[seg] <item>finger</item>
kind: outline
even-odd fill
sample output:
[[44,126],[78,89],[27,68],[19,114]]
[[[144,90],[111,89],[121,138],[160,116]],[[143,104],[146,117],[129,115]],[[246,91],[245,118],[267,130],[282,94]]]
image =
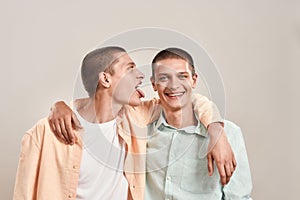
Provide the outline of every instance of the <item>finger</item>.
[[55,125],[55,131],[56,129],[55,133],[57,134],[55,134],[58,138],[60,140],[65,142],[65,141],[64,137],[61,131],[60,124],[59,126],[59,121],[58,120],[56,121],[54,127]]
[[210,153],[209,155],[208,153],[207,158],[208,170],[209,176],[212,176],[214,170],[213,167],[213,159]]
[[48,118],[48,122],[51,129],[55,134],[56,128],[55,130],[55,125],[53,121],[51,114]]
[[56,131],[55,124],[49,121],[48,122],[50,127],[55,136],[58,137]]
[[233,157],[233,161],[234,171],[235,169],[237,165],[237,164],[234,154]]
[[74,134],[73,132],[71,120],[71,117],[66,117],[64,121],[66,127],[67,135],[68,137],[70,142],[72,142],[69,144],[73,145],[75,140],[73,134]]
[[227,178],[224,165],[224,164],[220,162],[218,163],[217,164],[218,169],[220,176],[221,184],[224,185],[226,184],[226,180]]
[[78,128],[81,129],[83,128],[80,123],[77,117],[73,112],[72,115],[72,121],[74,124],[76,130]]
[[51,114],[50,114],[47,119],[48,119],[48,122],[50,126],[50,128],[53,123]]
[[231,175],[233,175],[233,173],[235,169],[233,162],[230,162]]
[[230,163],[229,163],[225,165],[226,175],[226,185],[228,183],[230,179],[232,174],[231,167]]
[[65,140],[66,143],[69,144],[70,144],[70,141],[65,127],[64,120],[60,120],[60,124],[62,135],[64,136]]
[[231,176],[227,176],[226,179],[226,184],[225,185],[229,183]]

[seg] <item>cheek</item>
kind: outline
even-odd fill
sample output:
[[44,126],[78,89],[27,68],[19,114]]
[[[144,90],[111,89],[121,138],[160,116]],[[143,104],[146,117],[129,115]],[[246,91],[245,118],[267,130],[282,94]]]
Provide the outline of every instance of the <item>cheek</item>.
[[158,84],[157,83],[156,88],[158,95],[163,95],[165,89],[166,88],[162,86]]
[[122,81],[124,80],[120,81],[118,85],[114,88],[113,96],[117,99],[122,100],[129,100],[132,95],[134,94],[135,90],[135,89],[132,84],[133,83],[131,83],[127,81]]
[[117,87],[117,88],[121,88],[127,90],[131,90],[135,87],[135,83],[133,78],[127,75],[126,75],[122,77],[121,77],[118,82]]
[[194,88],[195,88],[196,84],[192,81],[182,81],[181,84],[182,87],[186,89],[184,90],[190,90]]

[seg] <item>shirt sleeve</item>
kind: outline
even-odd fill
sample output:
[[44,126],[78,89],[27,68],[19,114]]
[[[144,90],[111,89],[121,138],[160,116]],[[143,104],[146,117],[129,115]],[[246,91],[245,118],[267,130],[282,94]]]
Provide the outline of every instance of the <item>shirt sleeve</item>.
[[223,127],[223,118],[222,118],[218,109],[216,105],[205,96],[198,94],[194,93],[196,94],[193,94],[192,99],[194,112],[203,125],[207,128],[209,124],[216,122],[221,122],[221,123]]
[[39,148],[36,141],[32,136],[30,133],[26,133],[22,138],[21,149],[18,167],[17,169],[15,185],[13,198],[14,200],[23,199],[36,199],[36,190],[37,186],[38,170],[40,153]]
[[[236,169],[231,178],[229,183],[223,187],[224,199],[226,200],[252,200],[251,196],[252,187],[252,183],[250,169],[247,154],[246,149],[241,130],[238,126],[233,128],[234,129],[226,130],[226,123],[225,125],[225,129],[228,134],[227,134],[229,141],[231,144],[233,150],[236,157],[237,165]],[[231,126],[229,123],[229,127]]]

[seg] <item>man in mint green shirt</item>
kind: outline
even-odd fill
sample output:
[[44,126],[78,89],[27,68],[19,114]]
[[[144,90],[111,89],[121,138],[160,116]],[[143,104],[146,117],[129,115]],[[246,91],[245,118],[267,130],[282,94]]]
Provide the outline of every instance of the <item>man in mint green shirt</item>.
[[192,106],[191,98],[197,79],[197,75],[195,72],[192,57],[186,52],[177,48],[169,48],[158,53],[153,60],[152,65],[153,69],[152,84],[155,91],[157,91],[163,108],[159,119],[148,126],[147,159],[146,190],[146,194],[145,199],[157,200],[164,199],[181,199],[186,200],[201,199],[205,200],[230,199],[251,199],[250,194],[252,189],[252,185],[249,165],[245,146],[240,128],[233,123],[228,121],[224,121],[224,129],[226,133],[237,161],[237,167],[231,178],[230,182],[224,186],[220,183],[220,178],[219,174],[215,173],[210,177],[207,173],[207,160],[203,153],[208,149],[209,139],[206,128],[203,126],[194,113]]

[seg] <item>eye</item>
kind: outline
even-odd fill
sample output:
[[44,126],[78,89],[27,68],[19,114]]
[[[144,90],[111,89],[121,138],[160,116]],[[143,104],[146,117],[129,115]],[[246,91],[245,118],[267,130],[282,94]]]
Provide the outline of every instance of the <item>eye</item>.
[[131,70],[135,68],[135,66],[133,65],[131,65],[126,69]]
[[188,76],[186,75],[180,75],[177,77],[181,80],[184,80],[188,78]]
[[159,79],[159,81],[164,82],[168,80],[168,77],[166,76],[160,76]]

